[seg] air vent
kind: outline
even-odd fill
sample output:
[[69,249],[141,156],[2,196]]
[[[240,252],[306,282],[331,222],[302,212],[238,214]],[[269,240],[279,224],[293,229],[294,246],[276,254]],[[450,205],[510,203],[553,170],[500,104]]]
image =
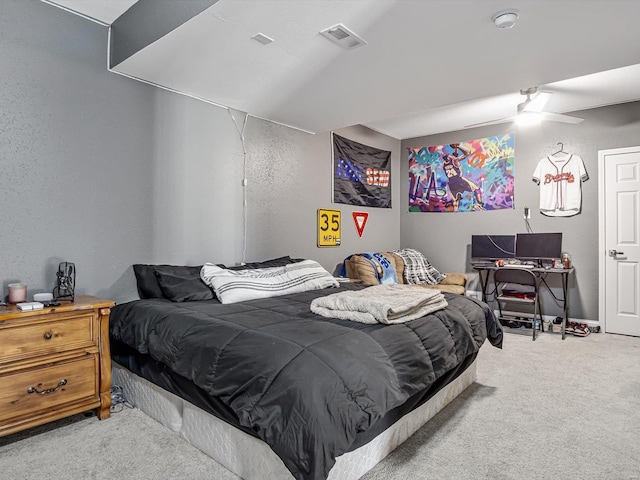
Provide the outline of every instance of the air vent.
[[264,45],[266,45],[274,41],[273,39],[261,33],[258,33],[251,37],[251,38],[255,40]]
[[335,43],[348,50],[351,50],[367,44],[368,43],[352,31],[342,24],[338,24],[320,31],[321,34]]

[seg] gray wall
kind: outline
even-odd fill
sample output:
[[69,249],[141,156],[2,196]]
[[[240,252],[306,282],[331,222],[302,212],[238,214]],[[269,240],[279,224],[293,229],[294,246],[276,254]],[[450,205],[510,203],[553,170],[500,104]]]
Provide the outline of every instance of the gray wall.
[[[270,257],[279,254],[288,254],[317,260],[330,271],[348,255],[358,252],[400,248],[400,212],[401,207],[399,183],[401,179],[400,164],[400,142],[360,126],[336,130],[338,134],[355,141],[392,152],[392,209],[353,207],[348,205],[332,203],[332,187],[331,138],[329,133],[310,135],[267,122],[258,122],[251,118],[247,127],[249,167],[249,206],[248,251],[257,259]],[[337,209],[342,211],[342,243],[340,247],[317,248],[317,208]],[[369,217],[362,238],[358,237],[352,217],[352,211],[368,211]]]
[[[581,124],[573,125],[551,122],[528,128],[520,128],[513,125],[497,125],[411,139],[402,141],[402,172],[408,171],[406,148],[464,141],[511,132],[515,132],[515,210],[460,213],[409,213],[407,207],[408,189],[407,182],[400,182],[403,206],[401,216],[401,242],[403,247],[411,246],[425,252],[437,268],[447,271],[470,271],[470,242],[472,234],[512,234],[526,231],[522,210],[526,206],[531,208],[531,226],[534,232],[563,232],[563,249],[571,254],[576,271],[570,285],[571,317],[598,320],[598,181],[597,152],[602,149],[633,146],[640,143],[640,102],[626,104],[576,112],[575,115],[586,119]],[[539,213],[539,187],[530,180],[539,159],[556,151],[558,142],[563,142],[565,151],[573,152],[583,158],[590,179],[583,184],[582,213],[572,217],[547,217]],[[543,307],[548,315],[558,315],[561,311],[550,295],[545,295]],[[557,296],[561,293],[559,281],[548,280]]]
[[29,296],[39,291],[51,291],[59,262],[67,260],[77,263],[77,293],[95,293],[107,287],[120,288],[123,273],[152,243],[153,184],[149,179],[149,157],[153,149],[153,124],[154,90],[145,85],[106,73],[106,28],[38,1],[3,0],[0,18],[0,201],[2,216],[0,231],[0,281],[6,296],[8,282],[21,280],[27,283]]
[[[209,261],[233,264],[242,260],[242,147],[228,111],[110,73],[106,69],[107,28],[36,0],[3,0],[0,21],[0,200],[3,216],[0,232],[0,283],[6,296],[8,282],[23,281],[29,285],[29,294],[53,289],[58,262],[74,261],[77,268],[77,293],[95,294],[121,301],[136,297],[132,263],[198,264]],[[393,209],[372,209],[363,238],[358,238],[351,217],[352,206],[331,204],[331,149],[329,133],[311,135],[250,117],[246,128],[248,221],[246,261],[288,254],[318,260],[330,271],[351,252],[400,247],[400,142],[362,127],[343,128],[338,133],[357,141],[392,151]],[[317,208],[332,208],[342,210],[343,245],[338,248],[316,248]],[[241,127],[243,113],[233,112]]]
[[[78,272],[78,293],[96,294],[121,301],[135,296],[132,263],[198,264],[209,261],[233,264],[242,260],[242,150],[238,134],[226,110],[106,72],[106,28],[39,1],[3,0],[0,22],[0,200],[3,216],[0,231],[0,280],[5,296],[8,283],[19,280],[28,283],[30,294],[52,289],[59,261],[75,261]],[[393,209],[362,209],[331,203],[331,149],[329,133],[311,135],[250,117],[246,128],[248,221],[246,261],[259,260],[286,254],[316,259],[331,271],[345,257],[354,252],[409,247],[423,250],[441,271],[469,271],[469,238],[476,233],[512,233],[525,231],[521,208],[531,206],[533,231],[563,231],[565,249],[572,254],[577,273],[571,284],[572,317],[597,319],[597,150],[639,144],[640,102],[579,112],[587,120],[578,126],[549,123],[533,129],[517,131],[509,126],[495,126],[399,141],[358,126],[336,132],[361,143],[392,151]],[[407,148],[490,136],[516,131],[516,210],[451,214],[407,213]],[[583,158],[591,180],[584,184],[582,214],[567,218],[547,218],[538,213],[538,188],[529,180],[538,159],[554,151],[558,141]],[[333,208],[342,210],[343,244],[338,248],[316,248],[317,208]],[[350,214],[357,209],[371,213],[363,238],[358,237]],[[556,306],[549,297],[544,304],[550,314]],[[243,113],[233,112],[241,126]]]
[[[198,264],[210,261],[233,265],[243,259],[243,188],[247,188],[247,243],[245,261],[255,261],[285,255],[315,259],[331,272],[350,253],[383,248],[398,248],[400,241],[399,188],[393,188],[393,209],[366,209],[370,215],[363,238],[358,238],[350,213],[358,208],[332,203],[331,182],[332,169],[330,132],[313,135],[249,116],[245,131],[245,143],[247,154],[247,187],[242,187],[243,171],[242,143],[229,111],[182,96],[156,89],[154,120],[154,159],[149,164],[149,175],[153,191],[153,252],[143,252],[141,261]],[[349,127],[336,132],[353,140],[392,152],[392,177],[400,176],[400,142],[362,127]],[[342,213],[342,246],[334,248],[317,248],[317,208],[339,209]],[[232,111],[241,130],[245,113]]]

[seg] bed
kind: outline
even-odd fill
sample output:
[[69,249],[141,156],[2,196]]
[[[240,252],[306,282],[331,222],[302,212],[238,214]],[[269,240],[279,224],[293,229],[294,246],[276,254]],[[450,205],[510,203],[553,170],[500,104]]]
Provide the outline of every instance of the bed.
[[[312,300],[342,291],[354,291],[368,287],[352,284],[224,304],[203,290],[184,301],[192,290],[182,280],[196,272],[196,267],[183,267],[195,269],[171,283],[183,301],[157,296],[118,305],[111,310],[110,328],[114,383],[122,386],[133,403],[243,478],[355,479],[361,476],[475,380],[475,358],[485,339],[500,348],[503,334],[487,304],[459,295],[444,293],[448,307],[409,322],[391,325],[358,323],[319,316],[309,310]],[[137,274],[139,290],[146,280]],[[146,278],[154,288],[153,278]]]

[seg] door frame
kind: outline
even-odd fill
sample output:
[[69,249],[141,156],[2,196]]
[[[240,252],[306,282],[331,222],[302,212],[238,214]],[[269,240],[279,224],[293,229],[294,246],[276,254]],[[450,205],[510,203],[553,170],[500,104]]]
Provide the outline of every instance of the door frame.
[[602,150],[598,150],[598,222],[599,226],[598,255],[598,272],[599,280],[598,307],[599,321],[605,334],[607,333],[606,312],[606,251],[607,247],[605,242],[606,238],[605,223],[606,217],[605,198],[605,167],[604,162],[607,155],[628,153],[640,151],[640,146],[633,146],[635,147],[618,148]]

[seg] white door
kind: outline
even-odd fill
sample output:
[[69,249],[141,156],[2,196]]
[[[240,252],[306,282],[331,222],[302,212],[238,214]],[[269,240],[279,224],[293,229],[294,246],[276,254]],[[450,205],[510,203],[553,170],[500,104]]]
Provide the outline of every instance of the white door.
[[600,220],[600,317],[604,324],[604,332],[640,336],[640,147],[636,147],[599,151]]

